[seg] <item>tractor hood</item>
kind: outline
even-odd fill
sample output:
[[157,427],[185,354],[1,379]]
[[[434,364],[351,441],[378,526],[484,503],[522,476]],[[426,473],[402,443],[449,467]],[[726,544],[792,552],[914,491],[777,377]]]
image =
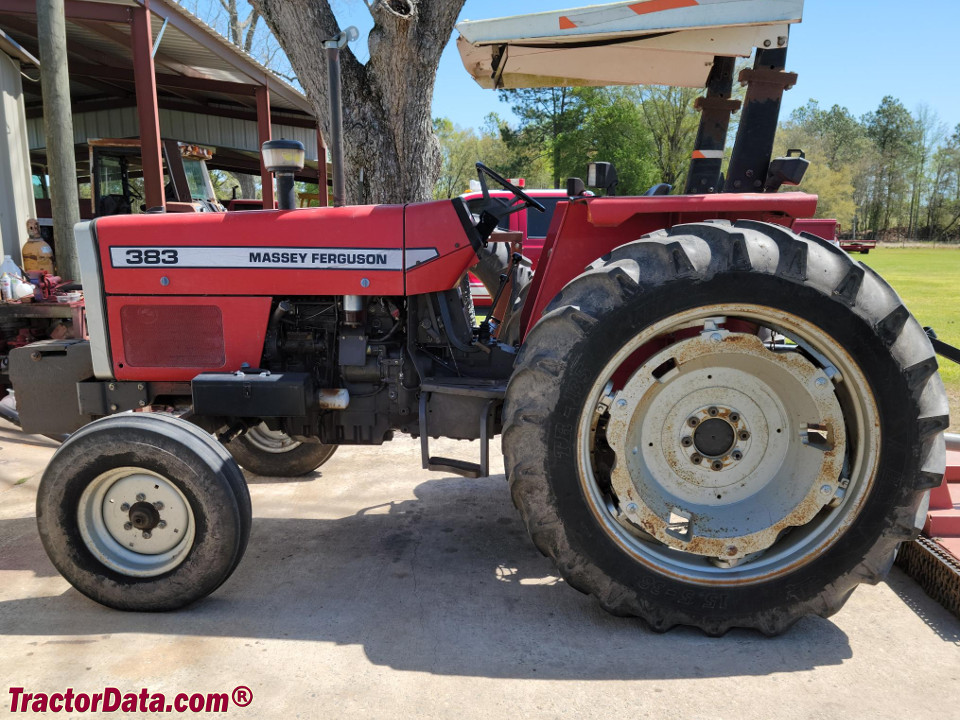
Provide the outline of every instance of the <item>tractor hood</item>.
[[802,21],[803,0],[635,0],[564,10],[458,23],[458,46],[466,69],[482,87],[502,89],[537,87],[648,84],[693,87],[704,87],[715,56],[749,57],[755,48],[786,47],[790,24]]

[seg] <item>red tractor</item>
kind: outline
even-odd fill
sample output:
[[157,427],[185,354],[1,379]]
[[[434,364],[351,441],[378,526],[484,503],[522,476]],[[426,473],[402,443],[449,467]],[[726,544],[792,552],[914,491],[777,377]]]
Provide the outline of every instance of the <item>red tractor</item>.
[[[800,180],[807,162],[798,156],[770,160],[782,92],[796,80],[784,70],[789,23],[798,21],[802,1],[696,2],[617,3],[519,20],[463,23],[461,45],[470,70],[490,86],[609,81],[707,85],[687,194],[592,198],[576,178],[557,207],[532,281],[520,247],[504,252],[491,315],[475,323],[461,283],[469,269],[517,236],[495,230],[507,215],[541,203],[480,164],[480,180],[512,195],[507,206],[493,198],[472,213],[462,198],[420,204],[203,214],[152,214],[103,218],[78,226],[76,234],[87,302],[89,342],[46,342],[12,351],[9,366],[25,431],[69,435],[43,475],[36,504],[40,535],[53,564],[80,592],[111,608],[152,611],[180,608],[216,590],[239,565],[251,527],[251,504],[240,466],[273,475],[305,474],[322,464],[339,445],[379,445],[400,432],[421,438],[424,469],[469,476],[487,475],[490,440],[500,433],[511,494],[538,549],[553,559],[565,580],[615,614],[639,616],[659,631],[684,623],[716,636],[736,626],[777,634],[806,614],[831,615],[859,584],[882,579],[900,542],[916,537],[931,489],[942,481],[949,408],[931,342],[894,292],[879,276],[827,241],[790,230],[795,220],[814,216],[816,196],[775,191]],[[756,63],[739,77],[748,86],[736,145],[725,179],[720,170],[730,115],[734,60],[758,47]],[[433,456],[428,442],[439,437],[479,441],[479,462]],[[597,164],[588,185],[613,189],[613,168]],[[611,77],[583,77],[598,66]]]

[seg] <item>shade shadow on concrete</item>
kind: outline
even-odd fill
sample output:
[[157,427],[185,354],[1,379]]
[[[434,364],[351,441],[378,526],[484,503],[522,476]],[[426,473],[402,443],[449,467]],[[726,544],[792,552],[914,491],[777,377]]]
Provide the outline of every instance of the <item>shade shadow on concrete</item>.
[[906,606],[912,610],[943,641],[960,647],[960,621],[933,599],[912,579],[896,566],[887,579],[887,584]]
[[[72,637],[146,633],[190,636],[296,640],[362,646],[371,663],[401,670],[474,677],[609,680],[731,677],[802,671],[841,664],[853,656],[847,635],[829,620],[806,618],[780,638],[768,639],[754,632],[735,631],[720,639],[709,639],[698,631],[680,628],[659,636],[638,620],[609,617],[595,602],[556,579],[552,565],[535,550],[510,501],[503,475],[479,480],[444,478],[417,484],[414,499],[370,507],[336,519],[256,518],[247,554],[234,576],[210,598],[180,612],[159,614],[124,613],[103,608],[70,589],[56,596],[23,598],[0,603],[0,630],[3,634]],[[40,577],[56,574],[43,552],[30,519],[0,521],[0,569],[31,570]],[[267,498],[260,508],[270,515],[276,510]]]

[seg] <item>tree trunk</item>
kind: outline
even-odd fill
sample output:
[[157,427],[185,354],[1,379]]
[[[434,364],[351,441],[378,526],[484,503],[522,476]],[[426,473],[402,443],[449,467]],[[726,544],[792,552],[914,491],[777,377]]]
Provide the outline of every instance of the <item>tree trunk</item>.
[[247,199],[256,199],[257,195],[256,190],[256,184],[253,176],[245,173],[236,173],[234,176],[240,188],[240,197]]
[[[441,153],[431,125],[433,88],[441,53],[448,42],[464,0],[376,0],[369,4],[376,24],[368,39],[370,60],[362,65],[348,46],[341,51],[345,166],[344,170],[348,202],[352,204],[409,202],[429,199],[440,171]],[[330,128],[327,69],[321,42],[336,36],[341,31],[327,0],[254,0],[253,4],[278,39],[309,98],[327,139]]]

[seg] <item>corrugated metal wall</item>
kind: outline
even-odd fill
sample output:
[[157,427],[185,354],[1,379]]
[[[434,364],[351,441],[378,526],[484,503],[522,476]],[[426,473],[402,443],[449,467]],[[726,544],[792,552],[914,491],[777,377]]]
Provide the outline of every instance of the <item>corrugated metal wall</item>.
[[[257,124],[253,121],[160,109],[161,136],[186,142],[253,152],[259,152]],[[135,137],[139,134],[136,108],[117,109],[73,114],[75,144],[82,144],[92,138],[114,138]],[[273,137],[298,140],[305,145],[307,160],[317,160],[317,140],[315,130],[273,124]],[[45,141],[42,118],[34,118],[27,121],[29,149],[40,149],[45,147]]]
[[36,214],[33,196],[25,123],[19,62],[0,52],[0,128],[3,132],[0,138],[0,238],[2,238],[3,254],[10,254],[19,264],[21,246],[26,239],[25,222]]

